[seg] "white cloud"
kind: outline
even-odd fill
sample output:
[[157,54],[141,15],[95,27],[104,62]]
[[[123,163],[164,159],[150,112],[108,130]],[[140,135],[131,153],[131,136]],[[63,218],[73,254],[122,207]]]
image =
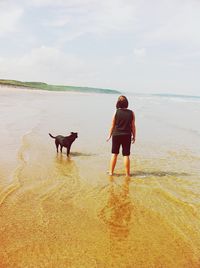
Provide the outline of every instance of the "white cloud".
[[23,9],[18,7],[14,7],[9,4],[5,2],[0,2],[0,35],[2,35],[11,32],[17,31],[19,30],[18,26],[19,27],[18,23],[23,13]]
[[63,26],[67,25],[66,32],[66,40],[70,40],[88,33],[96,35],[110,33],[117,31],[124,31],[128,32],[129,30],[134,28],[135,18],[135,6],[129,1],[125,0],[110,0],[104,1],[90,0],[82,1],[78,0],[58,1],[45,0],[41,1],[35,0],[31,3],[40,7],[47,7],[55,8],[56,12],[55,16],[50,18],[46,19],[44,23],[47,26],[63,27]]
[[96,35],[101,37],[113,33],[118,34],[125,33],[129,33],[137,42],[136,46],[140,47],[155,46],[162,44],[172,43],[184,46],[183,42],[190,42],[194,45],[199,45],[200,41],[200,31],[199,33],[200,18],[199,14],[200,2],[192,0],[167,0],[159,1],[155,0],[147,1],[143,0],[139,1],[121,0],[109,0],[105,1],[93,0],[56,0],[32,0],[30,3],[35,6],[44,8],[48,7],[55,9],[54,17],[50,17],[43,23],[47,26],[65,28],[65,35],[61,36],[58,41],[63,44],[67,41],[76,39],[86,34]]
[[55,19],[49,21],[45,21],[44,24],[45,26],[56,27],[62,27],[66,26],[66,24],[70,23],[71,19],[69,16],[64,16],[60,15],[62,16]]
[[146,55],[146,49],[144,48],[135,48],[134,51],[134,55],[137,57],[145,57]]
[[43,47],[33,49],[30,53],[23,56],[10,59],[2,58],[1,56],[0,63],[0,76],[5,78],[32,81],[42,81],[51,83],[56,84],[60,83],[69,84],[78,84],[79,81],[84,82],[83,76],[87,78],[90,74],[88,65],[84,63],[82,59],[79,58],[75,55],[70,54],[66,54],[59,50],[55,48],[47,47],[43,46]]
[[[200,23],[200,18],[199,14],[200,6],[200,2],[191,0],[192,1],[181,1],[177,0],[173,2],[171,1],[161,3],[161,1],[157,7],[156,12],[152,12],[154,18],[149,17],[147,16],[146,21],[148,26],[148,21],[150,22],[149,25],[150,26],[144,33],[144,41],[150,45],[158,46],[159,45],[177,45],[181,47],[185,47],[189,45],[189,47],[194,46],[199,46],[200,42],[200,33],[199,29]],[[159,14],[156,13],[159,12]]]
[[68,1],[64,0],[56,0],[58,1],[52,0],[33,0],[29,3],[32,5],[39,6],[39,7],[44,6],[51,6],[55,7],[58,6],[65,7],[69,7],[73,5],[73,6],[76,5],[83,5],[92,4],[92,3],[97,1],[93,0],[66,0]]
[[66,42],[80,37],[86,34],[90,34],[100,36],[107,36],[114,33],[119,35],[126,33],[136,40],[136,47],[147,47],[171,44],[178,45],[184,47],[185,43],[197,46],[200,44],[200,30],[199,32],[200,18],[199,14],[200,6],[200,2],[196,0],[163,0],[161,1],[153,0],[148,1],[146,0],[69,0],[32,0],[28,2],[24,2],[24,4],[40,9],[41,8],[50,10],[54,10],[52,16],[45,16],[42,23],[51,30],[60,27],[63,32],[58,37],[58,43],[62,45]]

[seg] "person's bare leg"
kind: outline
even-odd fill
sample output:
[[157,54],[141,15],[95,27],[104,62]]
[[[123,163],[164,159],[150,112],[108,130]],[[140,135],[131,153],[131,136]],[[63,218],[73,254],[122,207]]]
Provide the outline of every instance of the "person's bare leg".
[[117,160],[118,154],[112,154],[111,158],[110,163],[109,175],[113,175],[115,167]]
[[129,156],[124,156],[124,164],[126,175],[127,176],[129,177],[130,175],[130,160]]

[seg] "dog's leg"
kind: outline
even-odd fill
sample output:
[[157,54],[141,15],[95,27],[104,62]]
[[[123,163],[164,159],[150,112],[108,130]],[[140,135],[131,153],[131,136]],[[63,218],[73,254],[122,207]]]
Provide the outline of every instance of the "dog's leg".
[[60,151],[62,154],[62,148],[64,147],[60,145]]
[[56,150],[57,148],[57,152],[58,154],[58,150],[59,144],[55,139]]
[[67,148],[67,156],[69,156],[70,152],[71,145],[70,144]]

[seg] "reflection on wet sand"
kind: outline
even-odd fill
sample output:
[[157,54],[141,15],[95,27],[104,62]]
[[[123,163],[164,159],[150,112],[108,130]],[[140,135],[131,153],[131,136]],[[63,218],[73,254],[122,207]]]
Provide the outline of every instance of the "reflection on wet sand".
[[48,198],[49,198],[51,194],[62,195],[68,195],[65,197],[69,198],[69,196],[73,196],[79,189],[79,182],[80,184],[79,178],[78,169],[74,161],[70,158],[65,155],[61,154],[57,154],[53,162],[53,159],[51,165],[51,177],[49,176],[51,178],[51,182],[47,180],[48,185],[45,185],[46,188],[43,191],[42,195],[41,195],[43,199]]
[[126,267],[132,261],[128,259],[130,256],[128,252],[130,244],[130,237],[129,237],[132,226],[131,225],[133,210],[134,206],[129,193],[129,188],[131,180],[130,178],[126,177],[121,180],[123,180],[121,184],[116,183],[116,178],[110,177],[110,180],[108,192],[107,201],[104,207],[100,210],[99,215],[100,220],[106,225],[109,244],[109,249],[110,255],[109,260],[108,267]]
[[57,154],[55,158],[55,165],[56,169],[60,174],[60,176],[65,176],[69,177],[73,175],[78,173],[78,169],[75,163],[75,161],[65,155],[61,154]]
[[126,177],[125,177],[122,186],[115,184],[114,178],[113,180],[112,176],[110,179],[109,194],[106,206],[102,208],[99,214],[100,219],[106,224],[110,233],[110,237],[113,239],[122,240],[128,237],[129,233],[130,224],[133,207],[130,196],[129,195],[129,190],[130,178]]
[[[198,253],[192,249],[190,239],[183,234],[188,231],[184,224],[181,230],[170,223],[176,216],[176,209],[174,212],[174,208],[179,209],[176,203],[172,204],[172,212],[167,211],[170,206],[171,199],[165,201],[165,194],[161,193],[161,200],[158,199],[158,192],[153,192],[153,183],[157,184],[156,178],[148,178],[149,181],[143,180],[137,180],[137,178],[123,178],[115,175],[110,181],[108,186],[103,190],[107,197],[103,207],[99,211],[99,219],[105,224],[107,231],[107,238],[109,242],[109,250],[110,254],[108,267],[170,267],[193,267],[197,268],[199,264],[199,260]],[[179,227],[183,223],[179,223]],[[149,187],[151,184],[151,190]]]

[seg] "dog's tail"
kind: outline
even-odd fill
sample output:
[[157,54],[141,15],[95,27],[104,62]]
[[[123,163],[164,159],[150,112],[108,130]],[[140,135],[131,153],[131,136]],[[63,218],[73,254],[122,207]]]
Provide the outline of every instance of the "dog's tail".
[[57,137],[52,136],[49,132],[49,135],[50,137],[55,139]]

